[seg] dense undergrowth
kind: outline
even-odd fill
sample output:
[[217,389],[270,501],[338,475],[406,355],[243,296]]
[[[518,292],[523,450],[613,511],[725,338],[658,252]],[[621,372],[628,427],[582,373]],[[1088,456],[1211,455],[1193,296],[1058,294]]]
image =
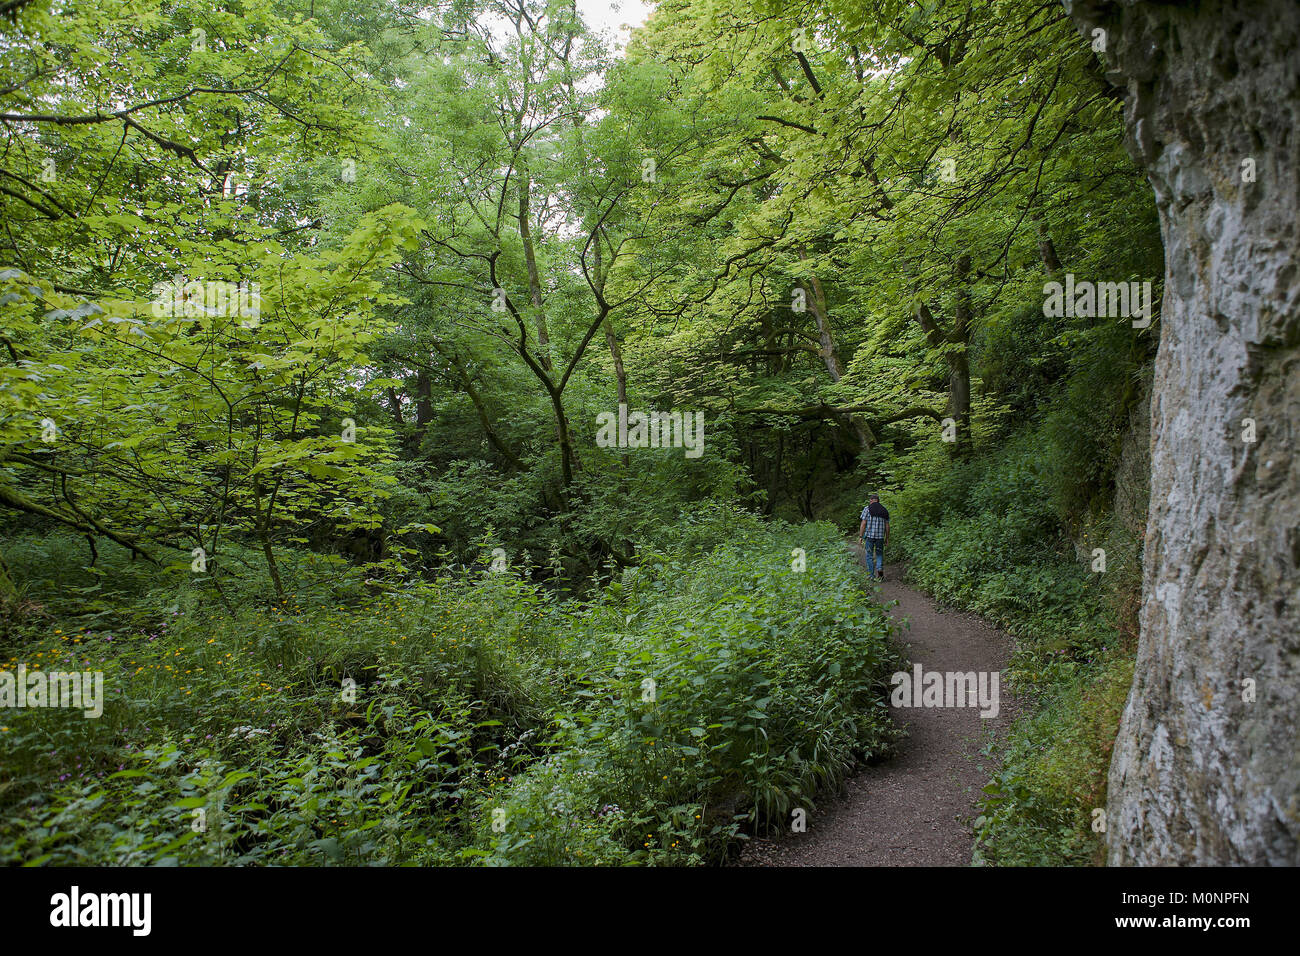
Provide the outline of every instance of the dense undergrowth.
[[720,861],[746,832],[779,827],[863,760],[886,753],[894,737],[883,698],[888,674],[898,666],[882,610],[868,600],[832,526],[765,524],[727,508],[683,520],[714,541],[706,550],[664,549],[578,597],[513,570],[459,569],[403,593],[375,594],[335,562],[297,552],[282,570],[295,589],[284,603],[269,601],[263,578],[250,573],[246,591],[228,591],[229,611],[193,576],[160,588],[153,572],[108,552],[86,573],[83,541],[71,536],[22,536],[6,541],[6,555],[22,573],[23,621],[7,621],[3,666],[105,672],[103,717],[89,720],[76,710],[6,710],[0,731],[0,861],[11,864],[440,864],[694,864]]

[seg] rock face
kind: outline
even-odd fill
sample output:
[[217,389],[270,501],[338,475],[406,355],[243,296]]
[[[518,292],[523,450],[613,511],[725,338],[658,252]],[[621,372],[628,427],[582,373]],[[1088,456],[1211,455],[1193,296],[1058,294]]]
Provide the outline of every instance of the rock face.
[[1125,88],[1128,148],[1147,169],[1160,212],[1166,255],[1165,288],[1151,412],[1151,503],[1145,548],[1142,623],[1136,672],[1110,765],[1107,839],[1110,864],[1300,864],[1300,476],[1294,459],[1300,439],[1300,5],[1294,0],[1212,0],[1186,5],[1119,0],[1065,0],[1070,16],[1089,41],[1103,28],[1109,79]]

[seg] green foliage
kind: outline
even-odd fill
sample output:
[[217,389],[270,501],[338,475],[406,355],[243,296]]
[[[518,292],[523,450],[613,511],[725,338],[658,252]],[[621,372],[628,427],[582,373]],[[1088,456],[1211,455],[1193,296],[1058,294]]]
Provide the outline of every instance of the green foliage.
[[[107,704],[97,721],[68,711],[12,710],[0,728],[7,755],[0,782],[6,824],[0,854],[7,863],[166,864],[700,863],[717,861],[746,830],[782,827],[793,807],[808,807],[863,760],[886,753],[893,738],[882,693],[896,662],[882,611],[865,596],[832,528],[771,528],[733,511],[728,542],[706,553],[662,552],[623,572],[589,602],[566,601],[512,574],[478,571],[367,604],[337,604],[296,593],[273,605],[242,605],[233,613],[187,603],[167,609],[168,593],[136,593],[140,616],[152,609],[156,625],[107,631],[93,612],[76,622],[33,621],[6,666],[104,670]],[[795,547],[807,549],[807,571],[792,570]],[[38,596],[55,582],[25,581]],[[355,700],[348,700],[343,681],[356,681]]]
[[[887,630],[879,609],[868,601],[830,528],[811,526],[794,538],[748,528],[699,563],[655,557],[610,584],[583,623],[593,633],[622,633],[617,643],[579,639],[574,651],[585,664],[579,695],[592,703],[559,724],[566,751],[525,772],[491,802],[507,827],[491,837],[493,860],[515,863],[623,862],[674,863],[712,860],[745,823],[780,829],[794,807],[810,807],[819,792],[836,788],[850,769],[870,755],[884,753],[892,739],[882,689],[897,661],[885,642]],[[599,793],[605,812],[597,823],[573,809],[572,794]],[[808,571],[792,571],[791,543],[807,549]],[[480,831],[493,832],[487,813]]]
[[[895,663],[880,610],[868,601],[823,516],[866,483],[891,493],[896,538],[923,587],[1005,625],[1022,640],[1012,673],[1041,709],[1018,729],[979,833],[984,861],[1082,860],[1090,843],[1075,837],[1119,684],[1138,566],[1133,515],[1111,515],[1111,489],[1125,481],[1125,439],[1155,337],[1120,318],[1045,318],[1042,283],[1065,269],[1092,280],[1152,279],[1163,271],[1152,196],[1120,142],[1119,102],[1061,6],[1013,0],[931,2],[662,0],[622,56],[611,54],[568,4],[460,2],[431,8],[382,0],[87,1],[73,7],[32,0],[6,13],[0,200],[0,650],[14,661],[102,666],[111,692],[102,721],[59,712],[4,713],[0,860],[31,863],[695,863],[720,861],[740,836],[784,821],[891,742],[880,681]],[[620,405],[706,414],[705,454],[597,446],[595,417]],[[1029,742],[1087,715],[1046,757]],[[238,282],[257,298],[222,307],[209,290]],[[1103,583],[1086,566],[1099,541],[1112,559]],[[943,416],[961,424],[956,447],[938,440]]]
[[980,816],[975,823],[977,865],[1059,866],[1104,864],[1104,836],[1094,828],[1096,810],[1105,808],[1106,774],[1119,720],[1132,680],[1133,660],[1125,655],[1111,655],[1071,681],[1015,727],[1005,753],[999,755],[1001,768],[986,788]]

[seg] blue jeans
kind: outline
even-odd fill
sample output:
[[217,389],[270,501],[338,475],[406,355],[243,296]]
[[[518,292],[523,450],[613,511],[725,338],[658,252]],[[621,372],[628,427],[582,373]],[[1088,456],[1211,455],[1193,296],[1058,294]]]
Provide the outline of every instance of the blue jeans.
[[883,561],[884,539],[864,537],[864,562],[869,574],[874,575],[883,571]]

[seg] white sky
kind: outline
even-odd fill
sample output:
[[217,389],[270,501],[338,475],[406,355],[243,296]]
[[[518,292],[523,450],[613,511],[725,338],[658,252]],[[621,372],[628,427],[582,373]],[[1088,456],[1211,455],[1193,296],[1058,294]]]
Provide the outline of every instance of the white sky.
[[[575,0],[579,13],[592,32],[604,36],[606,47],[620,53],[630,38],[631,29],[644,25],[657,0]],[[476,21],[480,27],[485,27],[497,40],[504,40],[512,31],[505,17],[491,12],[480,14]]]
[[632,27],[643,25],[652,9],[652,4],[643,0],[577,0],[577,7],[587,24],[595,31],[615,36],[617,47],[623,47],[628,41],[630,30],[622,27],[626,25]]

